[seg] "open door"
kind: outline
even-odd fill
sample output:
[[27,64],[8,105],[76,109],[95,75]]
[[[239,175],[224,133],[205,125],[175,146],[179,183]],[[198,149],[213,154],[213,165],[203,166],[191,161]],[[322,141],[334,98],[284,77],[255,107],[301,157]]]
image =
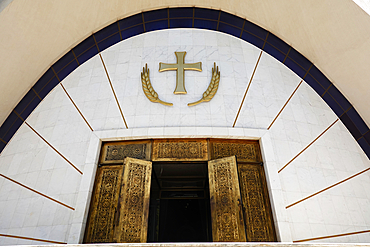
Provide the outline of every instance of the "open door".
[[94,192],[93,196],[91,200],[90,215],[87,224],[84,243],[113,243],[114,225],[114,218],[118,201],[124,167],[124,164],[119,165],[103,166],[98,168],[96,178]]
[[246,225],[246,230],[248,241],[253,242],[271,242],[276,241],[276,235],[274,227],[271,209],[263,167],[262,165],[258,164],[239,163],[238,166],[241,191],[244,208],[244,217]]
[[242,208],[242,204],[239,187],[237,165],[235,156],[213,160],[208,162],[210,197],[211,213],[212,217],[212,233],[214,242],[245,242],[246,238]]
[[118,213],[118,222],[115,231],[114,242],[123,243],[145,243],[147,239],[148,218],[149,208],[150,190],[152,167],[152,162],[131,158],[124,158],[125,169],[121,187],[120,197],[117,209]]

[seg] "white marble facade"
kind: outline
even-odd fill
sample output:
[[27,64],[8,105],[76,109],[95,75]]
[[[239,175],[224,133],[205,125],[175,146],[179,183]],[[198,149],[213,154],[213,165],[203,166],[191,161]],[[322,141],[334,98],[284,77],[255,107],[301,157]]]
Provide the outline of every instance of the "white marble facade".
[[[298,85],[301,79],[274,58],[263,52],[235,126],[232,126],[261,51],[248,43],[228,35],[211,31],[191,29],[172,29],[146,33],[116,44],[83,64],[61,82],[94,131],[90,130],[60,85],[49,94],[26,121],[31,126],[52,146],[78,169],[73,167],[25,124],[21,127],[0,156],[0,173],[9,178],[73,208],[68,208],[0,176],[0,245],[29,244],[48,244],[43,242],[3,236],[10,235],[68,243],[81,243],[101,141],[114,140],[174,137],[210,137],[260,139],[279,241],[288,242],[347,233],[370,230],[370,172],[366,172],[288,208],[287,206],[328,187],[370,167],[370,162],[344,125],[339,121],[282,171],[277,172],[336,120],[336,116],[319,96],[303,81],[294,96],[269,130],[267,128]],[[186,51],[185,63],[202,62],[203,72],[185,71],[186,95],[174,95],[176,71],[158,72],[159,62],[176,63],[175,51]],[[190,107],[186,105],[201,98],[211,79],[211,69],[215,61],[221,72],[220,86],[215,97],[209,102]],[[141,87],[140,73],[147,62],[150,72],[150,79],[161,100],[173,103],[172,107],[150,102],[145,96]],[[370,242],[370,232],[318,240],[310,242]],[[103,60],[128,126],[126,128],[109,83],[102,61]],[[82,176],[76,169],[83,171]]]

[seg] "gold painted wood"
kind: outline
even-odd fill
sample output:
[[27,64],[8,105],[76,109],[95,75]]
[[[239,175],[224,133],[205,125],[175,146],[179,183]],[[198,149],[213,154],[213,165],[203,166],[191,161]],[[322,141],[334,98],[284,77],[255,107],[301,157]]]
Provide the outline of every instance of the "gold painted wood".
[[214,160],[208,162],[210,196],[210,200],[212,220],[212,233],[214,242],[242,242],[246,241],[241,201],[239,187],[238,176],[235,156]]
[[144,68],[143,66],[143,71],[141,74],[141,78],[143,91],[146,97],[152,102],[154,102],[162,104],[167,106],[171,106],[174,104],[166,102],[165,102],[159,99],[157,92],[154,89],[151,83],[149,75],[149,69],[146,64]]
[[252,164],[240,164],[239,162],[238,167],[241,194],[244,207],[243,207],[246,230],[247,238],[248,242],[269,242],[276,241],[276,236],[268,194],[264,172],[262,165]]
[[125,158],[124,162],[125,168],[121,191],[120,194],[120,202],[118,208],[119,214],[117,227],[115,231],[115,242],[122,243],[144,243],[147,239],[148,217],[149,212],[150,190],[152,166],[152,162],[131,158]]
[[154,140],[153,145],[153,149],[152,160],[155,161],[208,161],[208,151],[207,142],[204,138],[203,140],[197,139],[157,139],[159,140]]
[[192,103],[188,103],[188,106],[194,106],[203,102],[208,102],[214,97],[217,92],[219,86],[220,76],[220,72],[218,66],[216,68],[216,63],[214,63],[214,68],[212,68],[212,77],[209,85],[207,89],[203,94],[201,99],[197,101]]
[[238,162],[254,162],[258,163],[262,162],[262,160],[258,141],[231,140],[211,139],[210,141],[211,159],[215,159],[232,156],[237,156]]
[[106,166],[98,168],[93,195],[91,202],[89,218],[87,224],[84,243],[113,243],[114,227],[114,220],[115,212],[118,201],[119,192],[121,184],[124,167],[121,163],[121,165]]
[[136,141],[116,142],[112,142],[104,143],[102,149],[101,162],[102,164],[113,163],[123,163],[124,158],[127,157],[146,160],[150,160],[151,150],[151,142],[148,140],[144,141]]
[[172,64],[162,63],[159,64],[159,72],[167,71],[172,70],[176,70],[176,87],[174,93],[175,94],[185,94],[187,93],[185,87],[185,70],[203,71],[202,70],[202,64],[201,62],[193,63],[185,63],[185,58],[186,52],[175,52],[176,57],[177,61],[176,64]]

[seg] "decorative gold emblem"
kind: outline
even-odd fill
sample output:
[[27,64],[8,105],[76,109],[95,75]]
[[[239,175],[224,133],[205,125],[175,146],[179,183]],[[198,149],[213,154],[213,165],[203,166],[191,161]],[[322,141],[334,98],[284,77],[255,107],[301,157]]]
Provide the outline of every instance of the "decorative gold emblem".
[[185,60],[185,58],[186,52],[175,52],[175,53],[177,60],[176,64],[159,63],[159,72],[167,71],[172,70],[176,70],[177,79],[176,80],[176,87],[174,93],[175,94],[185,94],[187,93],[185,87],[185,70],[189,70],[202,71],[202,63],[200,62],[194,63],[190,63],[186,64],[184,60]]
[[187,106],[193,106],[203,102],[208,102],[213,98],[216,93],[218,89],[220,78],[220,72],[218,68],[218,65],[217,67],[215,62],[214,65],[214,67],[212,69],[212,78],[210,83],[207,89],[203,94],[203,97],[199,100],[195,102],[187,104],[189,105]]
[[[177,59],[177,63],[175,64],[159,63],[159,72],[167,71],[172,70],[176,70],[177,78],[176,82],[176,86],[174,94],[186,94],[185,84],[185,80],[184,78],[185,74],[185,70],[189,70],[202,71],[202,62],[192,63],[185,63],[184,59],[185,59],[186,52],[175,52]],[[212,71],[212,76],[211,81],[207,89],[203,94],[202,98],[195,102],[187,104],[189,106],[194,106],[200,103],[204,102],[208,102],[214,97],[217,92],[219,86],[220,76],[220,72],[218,67],[215,62]],[[149,74],[149,69],[146,64],[141,75],[142,86],[144,93],[148,99],[152,102],[154,102],[169,106],[174,105],[171,103],[165,102],[159,99],[157,92],[154,89],[150,81]]]
[[143,66],[143,71],[141,74],[142,87],[145,95],[151,102],[156,102],[165,105],[170,106],[174,105],[171,103],[165,102],[159,99],[157,94],[151,84],[149,76],[149,69],[146,64],[144,68]]

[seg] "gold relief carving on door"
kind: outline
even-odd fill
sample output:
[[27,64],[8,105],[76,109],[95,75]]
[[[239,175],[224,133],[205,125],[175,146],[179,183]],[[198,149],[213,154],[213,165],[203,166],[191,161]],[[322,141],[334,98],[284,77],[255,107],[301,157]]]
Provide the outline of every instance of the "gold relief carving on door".
[[[148,140],[113,142],[104,143],[97,172],[86,230],[84,243],[93,243],[128,242],[134,243],[146,242],[147,238],[151,173],[152,169],[151,162],[146,160],[161,161],[208,161],[208,166],[213,241],[224,241],[237,242],[248,241],[252,242],[263,241],[276,241],[276,236],[266,183],[258,141],[210,139],[159,139],[155,140]],[[237,155],[238,163],[235,156],[224,158],[228,155]],[[136,157],[141,159],[129,158],[123,158],[127,156]]]
[[109,243],[113,242],[114,226],[114,217],[116,206],[118,202],[119,191],[121,184],[123,165],[114,165],[116,166],[103,167],[98,169],[96,182],[92,200],[91,202],[90,215],[85,236],[85,243]]
[[122,163],[125,157],[129,157],[133,158],[146,160],[150,160],[151,147],[151,143],[148,141],[131,141],[127,142],[115,142],[105,143],[103,147],[103,152],[101,160],[101,163]]
[[261,162],[261,157],[258,143],[256,142],[247,143],[239,141],[221,141],[211,140],[212,159],[224,158],[223,157],[237,156],[238,162]]
[[152,160],[155,161],[204,161],[208,160],[207,140],[180,140],[172,139],[170,140],[154,140],[153,145],[153,151]]
[[214,160],[208,162],[210,196],[210,200],[212,219],[212,227],[213,241],[218,242],[241,242],[246,241],[240,194],[236,162],[235,156]]
[[267,189],[264,183],[265,179],[262,166],[254,164],[238,164],[241,192],[244,208],[244,216],[248,241],[255,242],[267,242],[276,241],[276,236],[273,224],[272,214],[270,207]]
[[130,158],[125,158],[125,169],[122,186],[120,197],[120,205],[118,206],[119,216],[119,220],[115,235],[116,242],[123,243],[142,243],[146,242],[147,238],[149,203],[151,178],[152,164],[151,162]]

